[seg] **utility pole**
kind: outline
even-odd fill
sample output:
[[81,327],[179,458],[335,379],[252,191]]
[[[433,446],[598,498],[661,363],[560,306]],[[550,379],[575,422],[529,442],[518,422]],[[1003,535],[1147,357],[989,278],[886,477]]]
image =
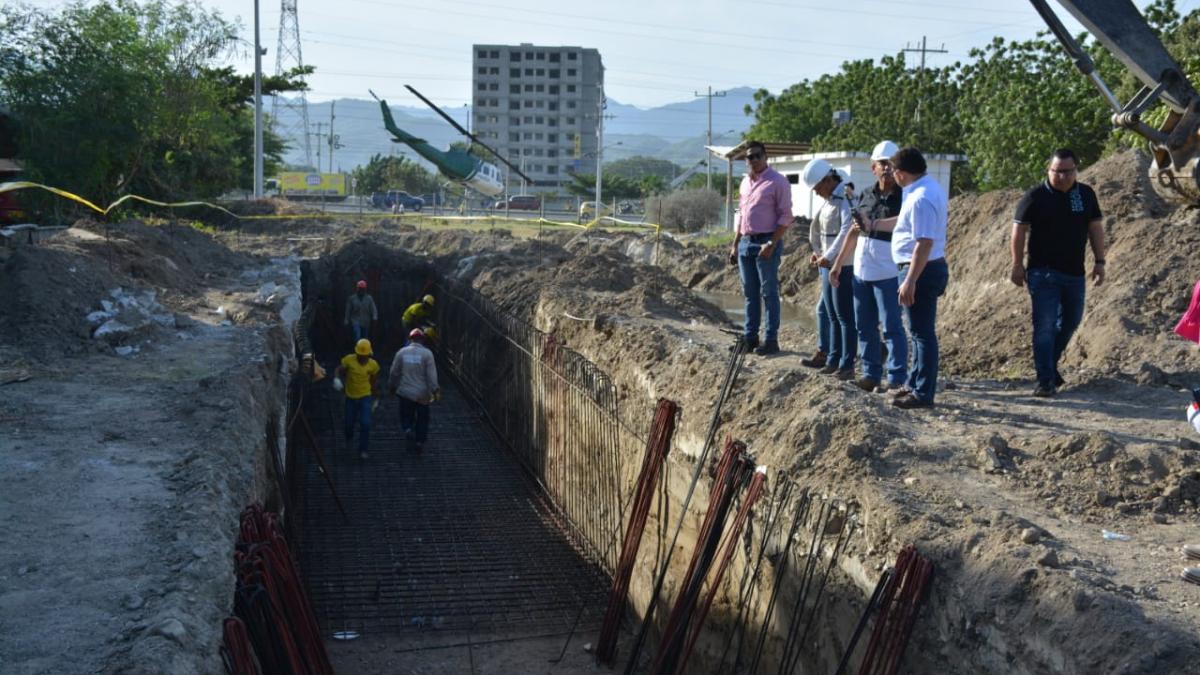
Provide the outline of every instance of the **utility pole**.
[[336,101],[331,101],[330,110],[330,116],[328,141],[329,147],[329,172],[333,174],[333,160],[334,150],[342,147],[339,142],[339,137],[334,132],[334,121],[335,117],[334,113]]
[[920,69],[923,72],[925,68],[926,54],[931,53],[942,54],[949,53],[945,50],[943,42],[941,49],[931,49],[927,48],[927,37],[923,35],[920,47],[909,47],[907,43],[905,48],[901,51],[906,52],[918,52],[921,54]]
[[316,122],[317,131],[311,134],[316,140],[316,156],[315,171],[320,174],[321,168],[321,158],[320,147],[322,143],[322,139],[327,137],[329,134],[323,133],[323,129],[326,123],[322,122]]
[[[923,35],[920,48],[906,46],[902,51],[905,52],[919,52],[921,56],[919,72],[923,75],[925,69],[926,55],[930,53],[942,54],[949,53],[945,50],[943,42],[941,49],[929,49],[927,46],[927,38]],[[917,103],[917,107],[914,114],[914,122],[919,124],[921,120],[921,104],[922,100],[919,92]],[[918,87],[922,86],[923,77],[918,77]]]
[[[712,134],[712,99],[715,97],[726,97],[726,91],[714,92],[709,85],[706,95],[699,92],[694,92],[694,97],[703,97],[707,98],[707,114],[708,118],[707,131],[707,145],[711,146],[713,141]],[[706,189],[711,191],[712,187],[711,172],[711,163],[709,162],[706,171]],[[707,148],[705,154],[706,158],[708,154]]]
[[254,122],[253,195],[256,200],[263,198],[263,145],[262,94],[261,90],[262,72],[262,59],[263,51],[261,47],[260,30],[259,0],[255,0],[254,5],[255,63],[254,86]]
[[605,114],[606,102],[602,84],[598,84],[597,87],[599,94],[598,101],[597,124],[596,178],[595,197],[596,204],[595,217],[599,218],[602,201],[602,167],[603,145],[603,127]]

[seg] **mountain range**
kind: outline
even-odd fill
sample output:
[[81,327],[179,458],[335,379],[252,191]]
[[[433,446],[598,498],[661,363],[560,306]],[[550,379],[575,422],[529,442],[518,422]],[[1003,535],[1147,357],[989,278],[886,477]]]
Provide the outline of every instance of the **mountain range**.
[[[686,168],[702,159],[708,121],[706,98],[702,95],[693,99],[652,108],[641,108],[609,99],[604,133],[605,161],[612,161],[640,155],[670,160]],[[393,143],[383,127],[378,103],[365,99],[339,99],[308,104],[309,130],[313,135],[311,145],[314,163],[319,150],[322,171],[330,170],[328,140],[331,107],[334,115],[333,131],[342,147],[333,151],[333,170],[347,171],[367,162],[373,154],[403,153],[408,158],[424,162],[405,146]],[[742,87],[727,90],[725,96],[712,98],[714,144],[736,144],[754,121],[742,111],[752,100],[753,88]],[[425,106],[390,105],[398,127],[443,148],[461,138],[457,131]],[[294,140],[284,158],[288,164],[304,164],[303,148]],[[465,127],[468,115],[464,106],[445,111]],[[285,129],[293,118],[286,107],[279,108],[280,127]],[[264,111],[271,112],[271,100],[264,100]]]

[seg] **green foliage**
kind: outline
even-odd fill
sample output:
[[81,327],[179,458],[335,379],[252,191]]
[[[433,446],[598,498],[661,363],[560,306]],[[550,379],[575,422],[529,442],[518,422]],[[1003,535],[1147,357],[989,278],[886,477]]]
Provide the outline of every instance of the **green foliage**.
[[351,174],[355,178],[356,193],[363,194],[393,190],[403,190],[412,194],[423,194],[437,192],[441,183],[436,175],[415,162],[407,160],[401,156],[386,156],[375,153],[366,164],[356,167]]
[[645,210],[647,218],[667,228],[682,231],[697,231],[719,222],[723,199],[717,192],[703,189],[687,189],[653,197],[647,200]]
[[[249,187],[252,181],[253,111],[247,103],[247,78],[215,65],[237,48],[238,26],[196,4],[170,4],[165,0],[112,0],[67,5],[56,13],[24,6],[0,7],[0,101],[18,121],[17,146],[30,176],[105,203],[126,192],[161,198],[210,197],[234,187]],[[268,167],[278,162],[284,145],[269,133],[264,137]],[[286,78],[270,78],[263,93],[296,88],[300,82]]]
[[[1045,159],[1058,147],[1071,147],[1087,164],[1120,147],[1145,147],[1147,141],[1129,132],[1111,130],[1109,109],[1088,79],[1080,75],[1057,42],[1040,35],[1037,39],[1019,42],[997,38],[984,48],[972,51],[968,62],[938,69],[912,69],[900,55],[844,63],[839,72],[793,85],[775,97],[763,89],[745,111],[756,119],[746,137],[767,141],[810,142],[816,151],[843,150],[866,151],[884,137],[932,153],[965,154],[969,162],[955,165],[953,190],[1025,187],[1042,179]],[[1194,85],[1200,82],[1200,9],[1181,17],[1173,0],[1155,0],[1142,12]],[[1098,71],[1121,101],[1130,100],[1142,84],[1106,50],[1087,35],[1078,38],[1096,62]],[[1161,104],[1144,115],[1149,124],[1159,126],[1168,112]],[[833,124],[833,113],[842,109],[852,113],[849,123]]]
[[[643,194],[641,181],[612,174],[606,170],[603,175],[602,196],[606,203],[612,199],[633,199],[640,198]],[[572,181],[565,186],[568,193],[577,196],[594,199],[595,193],[595,174],[587,174],[573,173],[569,175]]]
[[637,156],[629,158],[605,163],[604,169],[606,180],[609,175],[638,180],[651,176],[662,178],[668,182],[675,176],[683,171],[682,167],[668,160],[644,156]]

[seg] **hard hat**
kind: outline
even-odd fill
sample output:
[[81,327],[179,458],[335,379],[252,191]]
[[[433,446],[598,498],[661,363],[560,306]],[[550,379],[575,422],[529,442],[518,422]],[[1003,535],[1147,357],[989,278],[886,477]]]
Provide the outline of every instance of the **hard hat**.
[[812,189],[835,170],[826,160],[818,158],[810,161],[803,170],[802,179],[806,186],[810,189]]
[[359,280],[355,286],[359,289],[366,289],[367,287],[367,282],[364,280]]
[[410,339],[419,339],[424,338],[424,332],[419,328],[415,328],[410,331],[409,336]]
[[884,140],[877,144],[872,151],[870,157],[872,161],[888,160],[899,151],[899,147],[893,142],[889,140]]
[[434,296],[426,294],[422,299],[422,303],[432,306],[434,305]]
[[355,354],[362,356],[370,356],[372,353],[372,347],[370,341],[365,338],[358,340],[355,346]]

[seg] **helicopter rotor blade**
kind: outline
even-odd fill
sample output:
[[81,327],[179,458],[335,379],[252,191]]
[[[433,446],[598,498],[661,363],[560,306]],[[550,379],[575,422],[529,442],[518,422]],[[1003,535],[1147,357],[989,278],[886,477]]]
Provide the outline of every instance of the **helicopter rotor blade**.
[[534,182],[516,166],[494,149],[464,128],[454,119],[410,85],[405,84],[406,88],[461,133],[473,142],[486,150],[498,160],[507,166],[515,173],[528,183]]

